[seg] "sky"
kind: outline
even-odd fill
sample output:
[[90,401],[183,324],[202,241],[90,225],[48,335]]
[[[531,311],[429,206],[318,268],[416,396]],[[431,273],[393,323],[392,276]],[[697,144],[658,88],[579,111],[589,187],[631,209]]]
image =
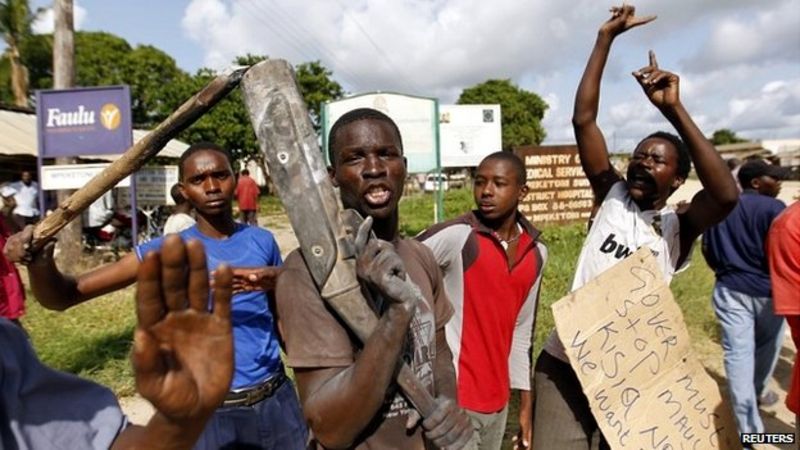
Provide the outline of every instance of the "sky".
[[[575,90],[601,24],[609,18],[610,3],[594,0],[551,1],[547,0],[148,0],[135,1],[75,0],[76,29],[109,31],[132,43],[154,45],[172,56],[183,70],[193,72],[202,67],[225,69],[235,56],[249,53],[285,59],[294,64],[320,59],[349,93],[391,91],[438,98],[441,104],[455,103],[462,89],[493,78],[511,79],[516,85],[539,94],[549,105],[543,124],[548,134],[544,144],[574,143],[570,120]],[[638,15],[658,15],[658,20],[617,37],[604,74],[598,122],[612,151],[627,151],[645,135],[660,129],[671,131],[670,126],[649,102],[630,73],[647,64],[647,51],[654,50],[661,68],[679,74],[682,101],[705,135],[726,127],[743,137],[753,139],[800,138],[800,0],[642,0],[635,3]],[[52,31],[52,16],[44,14],[35,27],[40,32]],[[46,7],[53,3],[33,0],[33,7]]]

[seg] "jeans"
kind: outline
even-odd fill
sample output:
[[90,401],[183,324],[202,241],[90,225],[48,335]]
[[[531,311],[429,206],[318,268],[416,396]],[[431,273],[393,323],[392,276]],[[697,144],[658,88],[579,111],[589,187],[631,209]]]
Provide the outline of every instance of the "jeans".
[[218,408],[208,422],[194,449],[199,450],[226,449],[252,449],[301,450],[306,448],[308,432],[292,382],[287,380],[277,389],[273,395],[252,406]]
[[764,427],[758,409],[757,399],[763,392],[775,366],[782,343],[784,320],[782,316],[776,316],[773,311],[772,297],[755,297],[729,289],[717,283],[712,296],[714,308],[722,330],[722,345],[724,353],[724,364],[729,387],[729,394],[735,416],[740,433],[764,433]]

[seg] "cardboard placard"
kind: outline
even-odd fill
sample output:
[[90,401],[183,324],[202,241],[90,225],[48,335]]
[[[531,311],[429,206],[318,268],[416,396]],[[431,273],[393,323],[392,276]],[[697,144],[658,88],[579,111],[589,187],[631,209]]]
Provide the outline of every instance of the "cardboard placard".
[[716,383],[706,372],[691,349],[690,340],[682,314],[650,250],[642,248],[589,283],[555,303],[552,307],[558,333],[602,432],[612,449],[742,449],[728,399],[722,396]]

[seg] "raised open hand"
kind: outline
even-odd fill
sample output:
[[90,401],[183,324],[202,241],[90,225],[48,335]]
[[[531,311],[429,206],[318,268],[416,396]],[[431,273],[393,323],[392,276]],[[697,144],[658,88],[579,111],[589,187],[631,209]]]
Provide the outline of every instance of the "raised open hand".
[[635,17],[635,6],[624,4],[621,6],[611,8],[612,17],[603,24],[600,29],[600,33],[606,34],[612,38],[632,28],[651,22],[658,17],[654,15],[639,17]]
[[136,299],[138,324],[136,329],[132,358],[137,388],[141,395],[150,401],[160,413],[175,421],[190,421],[205,420],[222,402],[230,387],[233,367],[233,350],[230,318],[231,270],[223,266],[215,271],[212,312],[208,310],[209,288],[205,254],[200,241],[191,241],[185,245],[177,234],[165,238],[160,255],[154,252],[146,255],[138,270]]
[[680,102],[679,91],[679,78],[676,74],[659,69],[655,54],[651,49],[649,52],[649,65],[633,72],[633,75],[639,83],[653,105],[661,109],[661,108],[677,106]]

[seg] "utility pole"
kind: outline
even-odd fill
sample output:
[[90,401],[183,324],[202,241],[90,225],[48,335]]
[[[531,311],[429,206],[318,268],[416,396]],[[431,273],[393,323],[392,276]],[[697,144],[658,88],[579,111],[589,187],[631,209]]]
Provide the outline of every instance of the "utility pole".
[[[73,0],[54,0],[54,33],[53,56],[54,89],[64,89],[75,87],[74,48]],[[79,216],[58,233],[58,254],[57,259],[60,267],[75,268],[81,256],[81,245],[82,224]],[[68,198],[72,191],[58,190],[57,197],[59,204]],[[76,163],[76,158],[56,158],[56,164],[72,164]]]

